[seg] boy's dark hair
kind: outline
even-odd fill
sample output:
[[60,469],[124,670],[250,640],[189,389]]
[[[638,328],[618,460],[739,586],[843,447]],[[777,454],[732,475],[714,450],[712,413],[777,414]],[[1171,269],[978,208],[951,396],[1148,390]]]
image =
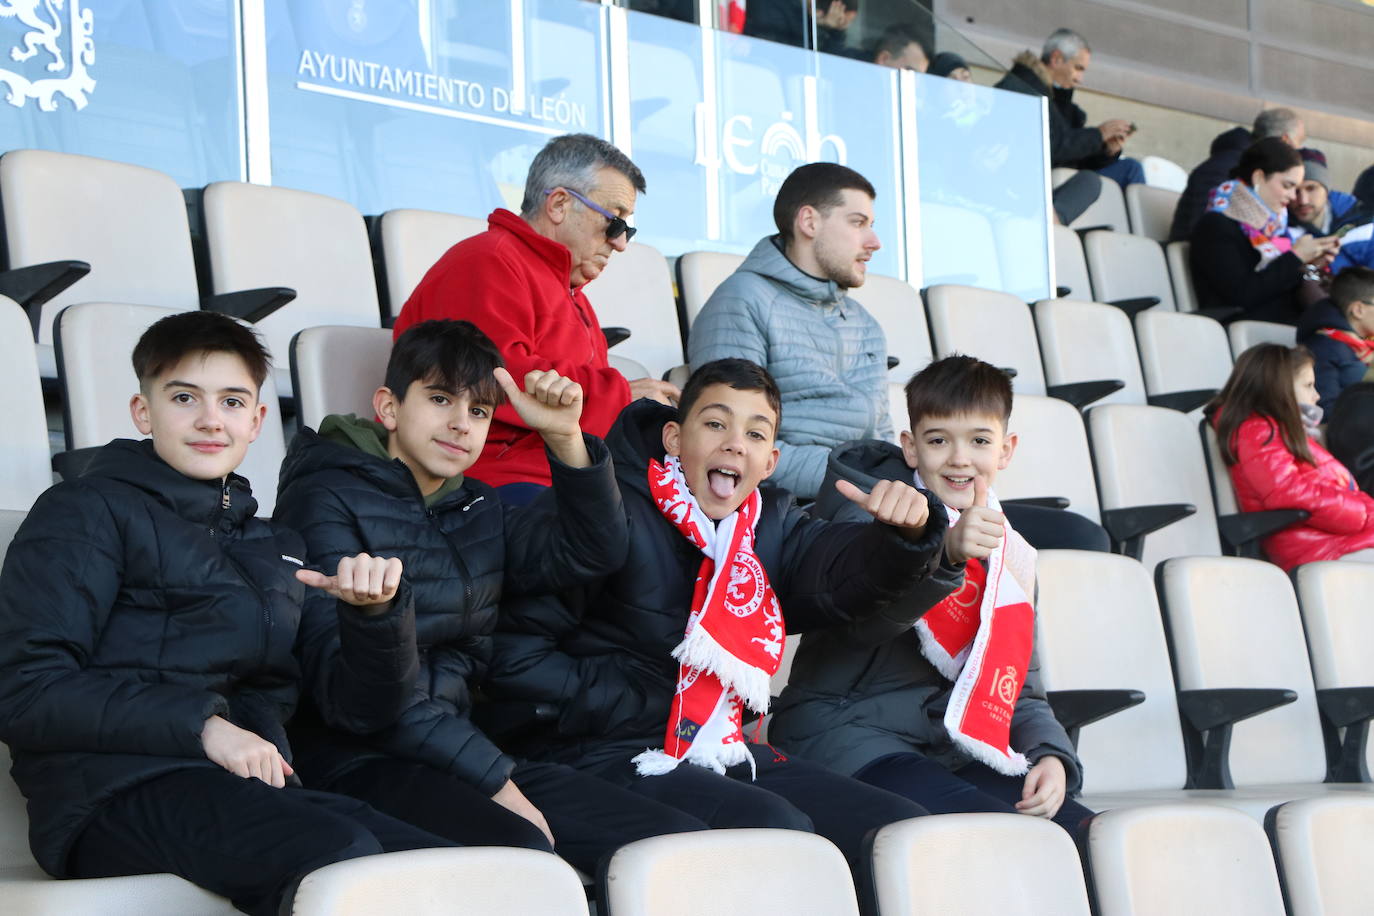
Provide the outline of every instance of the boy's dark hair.
[[468,321],[442,319],[420,322],[407,329],[395,342],[386,371],[384,384],[399,401],[403,401],[412,382],[421,381],[437,385],[451,393],[467,391],[472,399],[479,403],[499,406],[505,402],[504,391],[493,375],[493,370],[504,363],[495,345],[477,326]]
[[776,197],[773,212],[775,223],[785,243],[791,241],[794,221],[799,210],[804,206],[811,206],[822,212],[843,204],[843,190],[858,190],[876,199],[876,193],[871,183],[859,173],[845,166],[832,163],[812,163],[798,167],[785,180]]
[[1341,271],[1333,280],[1330,289],[1330,297],[1337,308],[1343,313],[1352,305],[1358,302],[1374,304],[1374,269],[1361,266],[1349,266]]
[[1239,179],[1250,185],[1254,171],[1259,170],[1267,177],[1278,172],[1282,172],[1304,165],[1300,152],[1278,137],[1269,137],[1256,141],[1243,152],[1237,164],[1230,174],[1232,178]]
[[1233,442],[1239,427],[1252,416],[1260,415],[1273,423],[1284,446],[1294,457],[1314,466],[1316,462],[1308,446],[1308,437],[1294,391],[1294,377],[1299,370],[1314,363],[1313,354],[1303,346],[1287,347],[1279,344],[1267,343],[1254,346],[1241,353],[1225,386],[1204,408],[1207,419],[1214,424],[1222,457],[1228,467],[1239,461]]
[[238,357],[244,364],[259,391],[271,367],[271,358],[254,330],[221,313],[209,311],[190,311],[167,316],[152,324],[141,336],[132,353],[132,365],[141,387],[191,354],[227,353]]
[[988,414],[1000,417],[1005,427],[1010,418],[1013,398],[1011,380],[1003,370],[971,356],[953,355],[931,363],[911,378],[905,387],[910,429],[914,431],[921,420],[928,416],[950,416],[962,414]]
[[747,391],[761,391],[776,415],[775,431],[781,420],[781,395],[776,382],[766,369],[750,361],[737,358],[723,358],[704,364],[692,373],[682,390],[678,405],[679,421],[685,421],[704,390],[714,384],[724,384],[736,390]]

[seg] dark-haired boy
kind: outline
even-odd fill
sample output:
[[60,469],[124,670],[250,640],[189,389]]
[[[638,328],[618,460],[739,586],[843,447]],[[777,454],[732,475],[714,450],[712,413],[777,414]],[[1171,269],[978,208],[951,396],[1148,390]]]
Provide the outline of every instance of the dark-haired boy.
[[1367,379],[1374,382],[1374,269],[1352,265],[1340,271],[1332,281],[1329,298],[1315,304],[1304,313],[1298,323],[1297,340],[1312,352],[1320,408],[1329,412],[1344,388]]
[[[584,393],[579,385],[553,371],[530,371],[521,390],[507,372],[493,343],[469,321],[435,320],[413,325],[398,338],[373,403],[379,421],[333,416],[295,438],[283,468],[276,518],[303,533],[311,562],[328,567],[340,557],[361,551],[403,560],[415,607],[415,636],[371,629],[374,663],[361,668],[340,652],[341,642],[364,623],[321,607],[304,620],[302,644],[311,706],[293,722],[293,736],[312,785],[358,797],[393,815],[460,843],[552,848],[584,870],[594,871],[601,856],[630,841],[661,833],[704,828],[704,824],[572,770],[547,763],[518,762],[500,749],[471,718],[475,693],[486,676],[498,603],[504,595],[553,592],[616,569],[626,555],[625,521],[605,444],[578,428]],[[522,423],[542,437],[554,486],[529,507],[511,510],[487,484],[464,477],[482,452],[494,411],[507,399]],[[403,683],[409,699],[384,720],[371,715],[344,686],[361,680],[376,681],[381,694]]]
[[504,696],[558,704],[559,717],[521,745],[531,756],[574,766],[719,827],[777,827],[816,831],[834,841],[856,867],[865,833],[876,827],[925,812],[921,807],[746,739],[741,721],[745,707],[759,714],[767,708],[770,676],[779,668],[785,633],[847,622],[906,600],[938,559],[946,520],[941,505],[902,481],[883,481],[868,494],[846,483],[839,488],[879,524],[831,524],[807,517],[785,490],[759,487],[779,462],[774,440],[781,408],[778,388],[765,370],[747,361],[730,359],[707,363],[692,374],[677,410],[643,400],[625,409],[607,437],[631,530],[627,560],[618,571],[560,597],[503,604],[491,688]]
[[[55,485],[37,500],[9,548],[0,578],[0,737],[11,746],[14,778],[28,800],[31,849],[44,870],[63,878],[171,872],[229,898],[244,911],[274,915],[295,881],[318,867],[363,854],[450,844],[348,798],[298,788],[283,724],[296,703],[299,673],[292,651],[307,590],[299,577],[303,545],[296,535],[254,518],[256,507],[246,480],[233,473],[268,414],[258,395],[270,365],[254,332],[215,312],[191,312],[163,318],[143,334],[132,356],[140,388],[129,407],[144,441],[114,440],[97,453],[82,477]],[[400,568],[369,557],[348,557],[335,577],[307,576],[355,606],[337,608],[342,616],[409,618],[408,598],[396,598]],[[336,606],[318,591],[309,603]]]

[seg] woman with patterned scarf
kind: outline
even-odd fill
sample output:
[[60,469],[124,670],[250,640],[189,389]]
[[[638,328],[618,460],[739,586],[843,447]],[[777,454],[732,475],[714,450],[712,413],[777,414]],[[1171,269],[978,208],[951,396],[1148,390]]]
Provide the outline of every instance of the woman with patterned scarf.
[[1304,175],[1300,153],[1280,138],[1265,138],[1254,143],[1242,155],[1229,181],[1212,190],[1207,211],[1197,224],[1191,237],[1190,264],[1200,309],[1212,311],[1223,320],[1241,318],[1295,324],[1301,311],[1296,295],[1310,266],[1317,268],[1327,266],[1340,246],[1336,238],[1304,236],[1293,242],[1287,231],[1287,207]]

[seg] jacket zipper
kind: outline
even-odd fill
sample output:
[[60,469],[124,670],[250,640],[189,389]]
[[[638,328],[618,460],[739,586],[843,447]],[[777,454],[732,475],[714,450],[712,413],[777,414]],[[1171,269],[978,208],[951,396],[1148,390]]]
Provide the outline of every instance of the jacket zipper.
[[[259,601],[262,611],[263,627],[261,637],[260,667],[265,667],[269,658],[272,621],[270,606],[266,594],[260,586],[255,577],[249,576],[242,566],[226,551],[224,556],[249,586]],[[217,526],[225,511],[231,507],[230,489],[226,478],[222,486],[221,501],[219,510],[214,517],[210,532],[212,538],[217,538]]]

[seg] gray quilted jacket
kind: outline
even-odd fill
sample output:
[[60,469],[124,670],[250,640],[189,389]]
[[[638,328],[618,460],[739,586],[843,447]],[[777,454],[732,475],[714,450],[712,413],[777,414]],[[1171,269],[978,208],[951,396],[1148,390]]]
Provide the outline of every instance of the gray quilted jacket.
[[877,320],[833,282],[813,277],[793,265],[783,253],[778,235],[761,239],[737,271],[714,292],[694,322],[689,334],[689,359],[693,369],[713,360],[729,357],[745,358],[766,367],[780,386],[783,408],[778,438],[780,461],[771,481],[805,499],[816,497],[832,446],[856,438],[890,439],[891,424],[887,408],[886,340]]

